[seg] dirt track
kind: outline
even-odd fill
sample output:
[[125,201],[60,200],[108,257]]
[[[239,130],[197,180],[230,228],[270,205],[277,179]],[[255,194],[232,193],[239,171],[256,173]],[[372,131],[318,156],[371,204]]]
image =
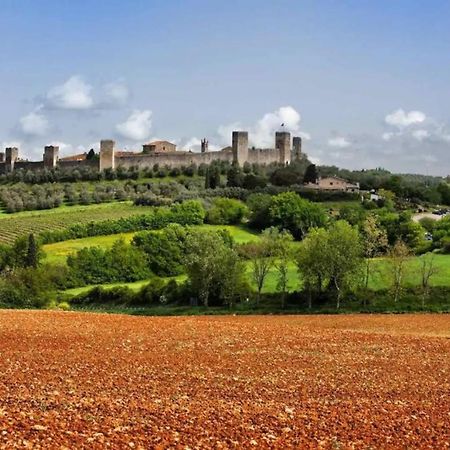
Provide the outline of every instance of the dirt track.
[[230,317],[142,318],[128,316],[36,311],[0,311],[0,447],[5,448],[189,448],[424,448],[437,449],[450,447],[450,315]]

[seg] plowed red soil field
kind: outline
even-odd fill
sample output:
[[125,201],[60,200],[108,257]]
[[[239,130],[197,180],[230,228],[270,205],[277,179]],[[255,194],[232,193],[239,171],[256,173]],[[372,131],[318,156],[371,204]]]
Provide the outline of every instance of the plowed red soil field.
[[0,311],[0,447],[5,448],[135,448],[331,448],[335,449],[358,448],[418,448],[441,449],[450,447],[450,315],[352,316],[317,316],[179,317],[157,318],[116,315],[42,311]]

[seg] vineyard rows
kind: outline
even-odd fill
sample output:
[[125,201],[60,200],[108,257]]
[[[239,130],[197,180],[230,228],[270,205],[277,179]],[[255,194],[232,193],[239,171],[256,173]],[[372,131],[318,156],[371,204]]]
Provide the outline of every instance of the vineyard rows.
[[0,221],[0,244],[12,244],[17,237],[26,235],[33,233],[37,235],[45,231],[61,230],[75,224],[80,224],[111,219],[116,219],[144,213],[147,208],[138,207],[125,203],[110,203],[112,204],[94,205],[83,207],[70,207],[58,210],[46,210],[31,214],[23,214],[23,213],[1,216]]

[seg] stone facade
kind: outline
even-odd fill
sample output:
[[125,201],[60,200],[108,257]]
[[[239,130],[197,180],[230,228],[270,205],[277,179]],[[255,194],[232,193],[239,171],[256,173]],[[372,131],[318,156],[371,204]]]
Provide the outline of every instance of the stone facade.
[[99,170],[102,171],[106,169],[115,169],[115,159],[114,152],[115,142],[112,140],[102,140],[100,143],[100,153],[99,166]]
[[165,141],[161,140],[159,141],[154,141],[150,143],[146,144],[143,145],[143,153],[147,154],[164,153],[172,153],[176,151],[176,145],[168,141]]
[[51,169],[56,167],[59,157],[59,147],[57,146],[46,146],[44,149],[43,159],[44,167]]
[[88,166],[99,170],[136,167],[143,168],[150,168],[156,165],[174,167],[187,166],[193,164],[209,164],[215,161],[227,161],[241,166],[247,162],[267,165],[273,163],[279,163],[285,165],[291,163],[291,153],[294,159],[300,158],[301,152],[301,137],[293,137],[293,151],[291,147],[291,136],[289,132],[281,131],[275,133],[274,148],[265,149],[249,148],[249,137],[247,131],[232,131],[232,147],[226,147],[219,151],[209,151],[207,139],[201,140],[201,152],[183,151],[176,151],[176,145],[166,141],[157,141],[147,144],[143,144],[143,152],[127,152],[115,150],[115,142],[111,140],[101,140],[100,145],[100,159],[87,160],[85,154],[59,158],[59,146],[46,146],[44,152],[42,161],[33,162],[20,160],[18,148],[7,148],[3,157],[0,152],[0,173],[8,173],[16,169],[32,170],[45,168],[52,169],[56,167],[69,168]]
[[294,160],[300,160],[302,156],[302,138],[300,137],[293,137],[293,147],[292,156]]
[[354,184],[344,179],[334,176],[319,178],[316,183],[309,183],[304,186],[306,187],[319,190],[330,191],[355,192],[359,192],[360,188],[359,183]]
[[248,150],[248,132],[244,131],[232,131],[232,142],[233,158],[233,162],[241,166],[245,163],[249,161]]

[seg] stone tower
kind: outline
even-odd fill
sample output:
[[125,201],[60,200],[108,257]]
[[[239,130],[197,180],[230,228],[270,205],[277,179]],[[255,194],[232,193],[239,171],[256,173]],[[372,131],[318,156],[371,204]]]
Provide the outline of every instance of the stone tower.
[[295,160],[300,160],[302,155],[302,138],[297,136],[293,137],[293,156]]
[[208,144],[209,144],[207,139],[205,138],[201,140],[201,153],[205,153],[208,152]]
[[18,158],[19,151],[17,147],[9,147],[5,149],[5,168],[6,172],[13,172],[15,163]]
[[233,159],[233,163],[237,163],[239,166],[243,166],[243,165],[248,159],[248,132],[244,131],[232,131],[232,143]]
[[291,141],[290,132],[276,132],[275,137],[275,147],[279,152],[279,162],[284,165],[289,164],[291,159]]
[[115,169],[115,157],[114,150],[115,142],[112,140],[101,140],[100,145],[100,163],[99,167],[100,171],[107,169]]
[[55,168],[57,164],[57,162],[59,158],[59,146],[54,146],[50,145],[52,146],[45,146],[44,151],[43,157],[44,167],[50,169]]
[[4,163],[5,161],[5,154],[4,152],[0,152],[0,163]]

